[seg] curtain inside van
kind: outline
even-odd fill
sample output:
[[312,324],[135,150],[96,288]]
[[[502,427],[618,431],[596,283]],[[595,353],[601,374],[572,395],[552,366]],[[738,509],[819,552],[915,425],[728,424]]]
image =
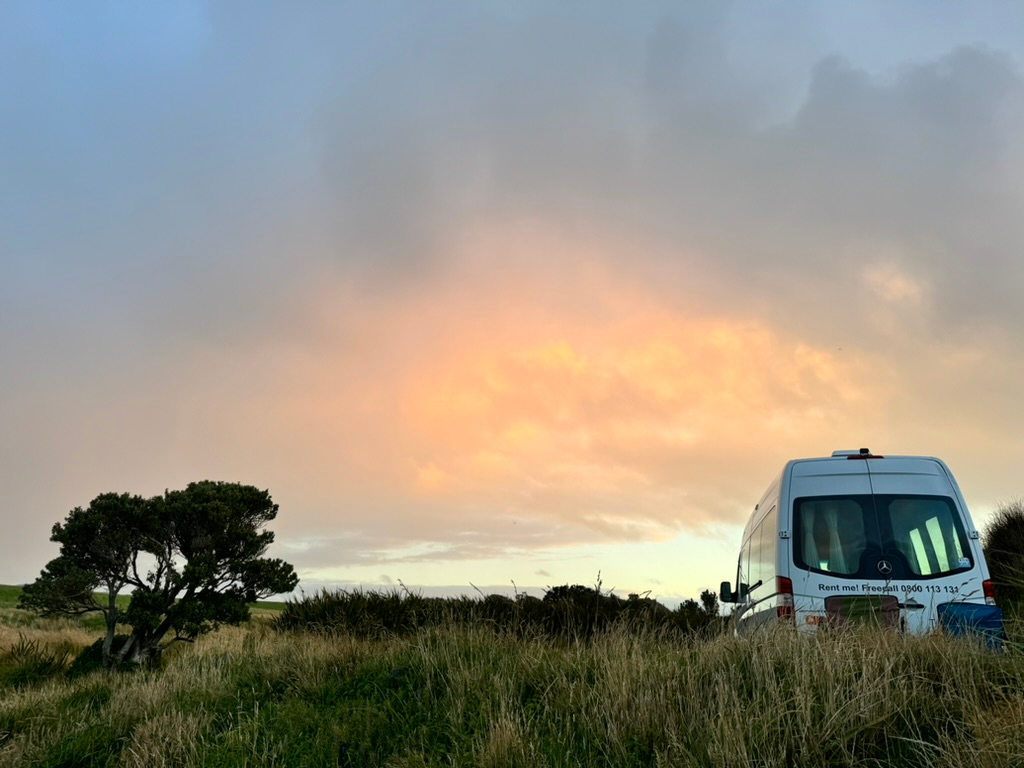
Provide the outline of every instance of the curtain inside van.
[[833,498],[806,501],[800,505],[798,514],[800,521],[803,562],[817,570],[850,576],[857,571],[861,555],[867,542],[864,532],[864,508],[854,498]]
[[849,577],[878,578],[877,561],[887,557],[897,572],[916,577],[938,576],[972,567],[973,563],[963,526],[953,500],[946,496],[868,495],[799,498],[795,501],[793,523],[797,539],[793,552],[796,565],[816,571]]

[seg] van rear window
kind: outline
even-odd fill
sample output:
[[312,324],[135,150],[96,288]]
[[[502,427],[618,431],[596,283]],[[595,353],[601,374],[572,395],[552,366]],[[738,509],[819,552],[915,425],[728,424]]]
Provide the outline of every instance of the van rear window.
[[873,579],[930,578],[972,568],[973,560],[960,517],[952,498],[937,496],[876,495],[801,497],[793,503],[794,563],[804,569],[841,577]]

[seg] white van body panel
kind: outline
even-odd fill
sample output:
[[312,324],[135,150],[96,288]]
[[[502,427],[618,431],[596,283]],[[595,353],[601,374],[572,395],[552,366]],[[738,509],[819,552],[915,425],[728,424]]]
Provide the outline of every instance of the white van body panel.
[[745,529],[737,571],[737,630],[748,633],[765,624],[777,622],[780,600],[775,576],[791,580],[793,617],[798,630],[814,632],[830,612],[875,603],[882,597],[887,617],[907,633],[922,634],[937,628],[937,605],[950,602],[985,603],[983,582],[989,578],[979,538],[957,484],[943,461],[930,457],[905,456],[864,458],[844,456],[789,461],[759,501]]

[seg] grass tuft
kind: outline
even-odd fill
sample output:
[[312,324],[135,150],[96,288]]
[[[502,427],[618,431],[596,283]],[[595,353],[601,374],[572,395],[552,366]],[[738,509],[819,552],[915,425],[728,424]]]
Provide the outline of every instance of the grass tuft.
[[7,687],[17,688],[56,677],[64,673],[73,655],[73,648],[63,640],[50,645],[39,638],[31,639],[20,633],[16,642],[0,652],[0,688]]

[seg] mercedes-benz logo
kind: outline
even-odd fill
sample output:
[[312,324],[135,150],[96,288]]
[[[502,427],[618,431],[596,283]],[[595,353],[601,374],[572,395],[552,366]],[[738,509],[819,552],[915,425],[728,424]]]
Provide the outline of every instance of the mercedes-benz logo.
[[892,564],[888,561],[883,559],[877,562],[877,569],[882,576],[887,576],[892,572],[893,568]]

